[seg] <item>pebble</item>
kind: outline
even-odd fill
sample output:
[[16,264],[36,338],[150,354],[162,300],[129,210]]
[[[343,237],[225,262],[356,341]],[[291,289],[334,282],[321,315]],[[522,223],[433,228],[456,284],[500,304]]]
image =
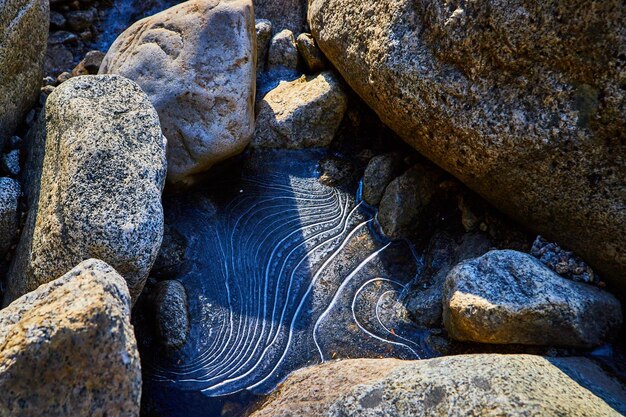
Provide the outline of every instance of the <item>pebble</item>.
[[20,152],[17,148],[3,155],[0,160],[0,166],[4,171],[6,173],[10,175],[15,176],[19,175],[20,171]]

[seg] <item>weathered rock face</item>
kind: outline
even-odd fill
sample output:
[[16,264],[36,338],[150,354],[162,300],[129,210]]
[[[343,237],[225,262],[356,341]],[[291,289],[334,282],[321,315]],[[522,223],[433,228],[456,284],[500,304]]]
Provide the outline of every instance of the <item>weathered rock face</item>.
[[375,0],[312,0],[309,9],[309,24],[321,49],[357,93],[377,112],[381,119],[409,143],[514,218],[580,254],[598,270],[626,290],[626,234],[614,231],[626,229],[626,199],[623,182],[625,146],[624,89],[623,55],[619,48],[626,43],[622,1],[609,0],[590,8],[588,2],[555,0],[545,2],[484,0],[468,3],[399,0],[392,3]]
[[313,77],[302,77],[292,82],[284,82],[267,94],[257,105],[257,115],[255,135],[253,141],[253,146],[269,148],[289,148],[294,149],[310,147],[324,147],[331,143],[347,108],[347,97],[338,78],[331,72],[324,72]]
[[255,14],[257,18],[267,19],[271,21],[274,26],[276,33],[284,29],[288,29],[295,33],[302,32],[306,23],[306,18],[307,0],[254,0]]
[[18,206],[18,200],[20,196],[20,185],[16,180],[3,176],[0,180],[0,258],[4,257],[10,248],[17,233],[19,217]]
[[484,234],[476,233],[465,234],[458,243],[448,234],[444,232],[437,232],[430,241],[426,253],[424,262],[425,266],[423,274],[415,284],[413,289],[407,295],[405,301],[406,307],[415,323],[423,327],[437,327],[442,325],[443,297],[445,281],[448,273],[456,264],[464,260],[480,256],[489,251],[491,243]]
[[296,46],[297,44],[297,49],[307,68],[312,74],[323,70],[325,66],[323,55],[317,46],[313,37],[307,33],[302,33],[297,37]]
[[257,42],[257,72],[261,72],[265,70],[265,66],[267,59],[269,44],[272,37],[272,25],[270,21],[265,19],[256,19],[255,29]]
[[183,285],[179,281],[171,280],[166,280],[157,283],[154,289],[154,299],[155,319],[157,326],[157,333],[161,342],[166,348],[173,349],[179,348],[186,342],[189,331],[188,304],[186,291]]
[[400,153],[389,153],[387,154],[379,155],[372,158],[369,162],[365,170],[363,178],[363,198],[367,204],[376,206],[380,203],[386,188],[390,182],[400,175],[405,167]]
[[100,74],[113,73],[122,75],[137,82],[150,98],[159,115],[163,132],[168,140],[168,181],[174,183],[192,183],[194,175],[204,172],[214,164],[237,154],[247,146],[254,131],[254,108],[256,53],[254,16],[251,0],[191,0],[137,22],[118,37],[109,50],[99,70]]
[[[5,304],[64,273],[86,258],[97,257],[112,265],[127,281],[133,300],[139,295],[159,249],[163,231],[163,217],[161,194],[166,172],[165,141],[160,129],[157,113],[137,84],[117,75],[75,77],[62,84],[49,96],[46,106],[46,124],[47,136],[42,170],[38,171],[41,185],[37,187],[38,179],[29,180],[30,187],[40,190],[38,197],[28,191],[28,199],[32,205],[16,255],[8,275]],[[32,136],[41,140],[45,133]],[[33,161],[32,166],[41,166],[39,161]]]
[[138,416],[141,391],[141,369],[134,333],[130,321],[130,298],[125,281],[115,270],[102,261],[91,259],[83,262],[63,276],[18,299],[0,313],[0,415],[7,416]]
[[433,225],[434,204],[439,189],[438,185],[444,173],[440,169],[422,164],[417,164],[395,179],[387,186],[380,202],[378,218],[384,232],[389,236],[395,238],[407,237],[420,231],[424,231]]
[[601,344],[618,330],[622,322],[621,304],[609,293],[593,286],[568,280],[559,276],[528,254],[509,250],[489,252],[481,257],[457,265],[448,275],[445,282],[443,316],[445,325],[450,336],[459,340],[504,344],[511,343],[520,344],[589,347]]
[[0,116],[0,150],[4,146],[4,142],[9,138],[38,97],[43,73],[43,64],[48,36],[49,4],[48,0],[0,0],[0,55]]
[[584,358],[555,359],[528,355],[483,355],[454,356],[418,361],[402,361],[391,359],[362,359],[333,362],[300,370],[291,375],[276,393],[252,417],[322,416],[399,416],[461,416],[474,415],[489,416],[512,415],[568,415],[575,416],[598,415],[617,416],[625,411],[626,388],[606,375],[599,366]]
[[287,29],[284,29],[272,37],[269,47],[268,60],[268,67],[282,67],[296,70],[298,66],[299,57],[295,38],[293,32]]

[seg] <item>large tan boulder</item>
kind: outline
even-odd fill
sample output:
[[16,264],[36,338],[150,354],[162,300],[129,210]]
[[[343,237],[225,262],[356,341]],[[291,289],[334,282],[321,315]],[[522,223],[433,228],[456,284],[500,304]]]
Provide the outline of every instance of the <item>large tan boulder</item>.
[[624,182],[626,146],[625,94],[622,45],[626,44],[626,33],[623,29],[623,2],[611,0],[590,4],[585,1],[479,0],[465,3],[424,0],[311,0],[308,13],[310,28],[320,48],[352,87],[403,139],[511,216],[567,248],[576,251],[609,280],[626,290],[626,232],[626,197]]
[[24,417],[47,416],[108,416],[131,417],[138,416],[141,392],[141,368],[133,328],[130,322],[130,298],[125,281],[115,270],[102,261],[91,259],[81,263],[63,276],[18,299],[0,312],[0,416]]
[[43,66],[48,36],[49,12],[49,0],[0,0],[0,92],[0,149],[22,121],[25,115],[30,109],[38,97],[43,75]]
[[463,355],[416,361],[403,361],[392,359],[360,359],[332,362],[299,370],[292,374],[258,411],[251,413],[252,417],[294,417],[298,416],[357,417],[392,416],[400,417],[419,416],[535,416],[539,415],[562,416],[618,416],[626,411],[626,388],[604,373],[599,366],[585,358],[549,358],[527,355],[481,355]]
[[255,27],[252,0],[191,0],[139,21],[122,33],[110,48],[99,70],[100,74],[115,73],[136,81],[148,96],[158,112],[164,134],[168,140],[168,181],[172,183],[192,183],[195,175],[208,170],[212,165],[239,153],[248,145],[254,130],[254,110],[256,58]]
[[618,331],[622,323],[622,313],[619,301],[609,293],[591,285],[572,281],[561,277],[530,255],[512,250],[493,250],[480,257],[460,263],[448,273],[444,288],[443,315],[444,323],[450,336],[458,340],[502,344],[554,345],[562,346],[590,347],[602,344]]
[[159,250],[163,233],[163,212],[161,196],[166,174],[165,142],[155,109],[136,83],[116,75],[74,77],[60,85],[47,99],[45,120],[41,118],[36,126],[39,132],[29,136],[35,141],[45,140],[45,157],[41,151],[42,144],[31,149],[26,192],[30,206],[26,224],[7,278],[4,305],[63,274],[84,259],[95,257],[113,266],[126,279],[133,301],[139,295]]

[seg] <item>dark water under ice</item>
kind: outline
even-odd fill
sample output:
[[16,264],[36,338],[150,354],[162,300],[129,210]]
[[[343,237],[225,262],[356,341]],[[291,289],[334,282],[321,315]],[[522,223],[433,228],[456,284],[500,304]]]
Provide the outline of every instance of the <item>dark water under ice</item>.
[[323,153],[307,151],[268,151],[254,154],[243,160],[242,165],[199,190],[178,197],[167,205],[170,222],[188,240],[187,257],[180,280],[187,290],[190,304],[191,332],[188,343],[176,353],[165,352],[149,337],[143,337],[142,357],[149,409],[154,410],[152,415],[218,415],[222,402],[257,394],[268,393],[291,372],[301,367],[337,358],[392,357],[411,359],[430,356],[422,342],[425,335],[412,325],[398,299],[405,286],[419,271],[419,260],[408,243],[387,241],[376,232],[375,213],[358,201],[356,185],[350,190],[327,187],[318,181],[317,163]]

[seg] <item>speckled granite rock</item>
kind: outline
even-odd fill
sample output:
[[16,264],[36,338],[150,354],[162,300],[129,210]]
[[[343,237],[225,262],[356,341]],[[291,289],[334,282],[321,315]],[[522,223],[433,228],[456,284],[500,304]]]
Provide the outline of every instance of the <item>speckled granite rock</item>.
[[257,42],[257,72],[261,72],[265,70],[265,65],[266,65],[269,46],[270,41],[272,37],[272,25],[270,21],[265,19],[256,19],[255,29]]
[[495,416],[510,415],[521,416],[540,415],[587,416],[591,415],[618,416],[626,411],[626,388],[604,373],[600,367],[585,358],[549,358],[527,355],[482,355],[462,355],[416,361],[403,361],[392,359],[360,359],[332,362],[299,370],[292,374],[258,411],[251,413],[252,417],[294,417],[299,416],[354,417],[395,416],[399,417],[420,416]]
[[295,69],[298,67],[299,56],[294,35],[290,30],[284,29],[273,36],[270,42],[268,54],[268,68],[281,67]]
[[296,40],[297,49],[307,68],[312,73],[316,73],[323,70],[325,68],[325,64],[323,56],[316,44],[314,39],[310,33],[301,33]]
[[400,176],[396,178],[386,187],[379,206],[378,219],[385,234],[393,238],[403,238],[411,236],[431,228],[434,224],[433,218],[435,213],[434,207],[439,187],[439,183],[443,176],[444,172],[437,168],[424,164],[416,164]]
[[310,147],[321,147],[328,146],[332,140],[347,108],[347,98],[339,80],[332,72],[324,72],[314,77],[303,77],[291,82],[284,82],[267,94],[257,105],[257,112],[256,129],[252,144],[256,147],[277,148],[290,148],[294,149]]
[[0,312],[0,416],[24,417],[47,416],[110,416],[131,417],[138,416],[141,391],[141,378],[140,361],[130,317],[130,298],[125,281],[115,270],[102,261],[91,259],[83,262],[63,276],[18,299]]
[[405,167],[400,153],[389,153],[387,154],[377,155],[370,160],[364,172],[362,192],[363,198],[367,204],[376,206],[380,203],[386,188],[396,177],[400,175]]
[[444,286],[448,272],[461,261],[483,255],[491,249],[491,243],[486,235],[479,233],[465,233],[458,242],[450,235],[444,232],[436,232],[429,243],[424,259],[424,271],[413,284],[404,301],[406,308],[414,322],[423,328],[442,327],[443,301]]
[[3,176],[0,180],[0,258],[4,257],[10,248],[16,235],[19,221],[18,202],[20,195],[20,185],[16,180]]
[[626,291],[626,234],[615,231],[626,230],[626,192],[622,175],[626,168],[626,120],[623,116],[626,92],[622,87],[625,81],[623,46],[626,42],[623,20],[623,3],[619,0],[598,2],[554,0],[544,2],[484,0],[463,3],[404,0],[385,2],[377,0],[312,0],[309,6],[309,23],[320,48],[352,87],[393,130],[437,164],[446,169],[509,215],[583,257],[601,274]]
[[[163,231],[163,218],[161,195],[166,173],[165,140],[161,132],[157,113],[137,84],[117,75],[75,77],[62,84],[49,96],[46,106],[46,124],[47,136],[42,170],[38,172],[42,184],[37,188],[37,179],[30,179],[30,186],[41,190],[36,198],[29,192],[30,209],[22,237],[8,275],[4,304],[64,273],[86,258],[97,257],[112,265],[127,281],[133,301],[139,295],[159,249]],[[42,166],[36,160],[31,166]]]
[[254,106],[256,59],[255,29],[252,0],[190,0],[137,22],[120,35],[110,48],[99,70],[100,74],[113,73],[122,75],[137,82],[150,98],[159,115],[164,134],[168,140],[168,183],[192,183],[196,174],[203,173],[216,163],[240,153],[249,143],[254,130]]
[[451,337],[458,340],[503,344],[518,344],[590,347],[602,344],[617,331],[622,323],[622,313],[619,301],[609,293],[591,285],[570,281],[559,276],[528,254],[510,250],[490,251],[481,257],[461,263],[451,270],[446,279],[444,291],[444,303],[443,316],[446,329]]
[[154,289],[153,299],[157,334],[159,336],[161,344],[167,348],[174,349],[183,346],[187,339],[189,331],[188,302],[185,288],[179,281],[171,280],[166,280],[157,283]]
[[0,0],[0,70],[0,137],[0,151],[39,96],[39,90],[43,76],[43,65],[48,37],[49,5],[48,0]]

